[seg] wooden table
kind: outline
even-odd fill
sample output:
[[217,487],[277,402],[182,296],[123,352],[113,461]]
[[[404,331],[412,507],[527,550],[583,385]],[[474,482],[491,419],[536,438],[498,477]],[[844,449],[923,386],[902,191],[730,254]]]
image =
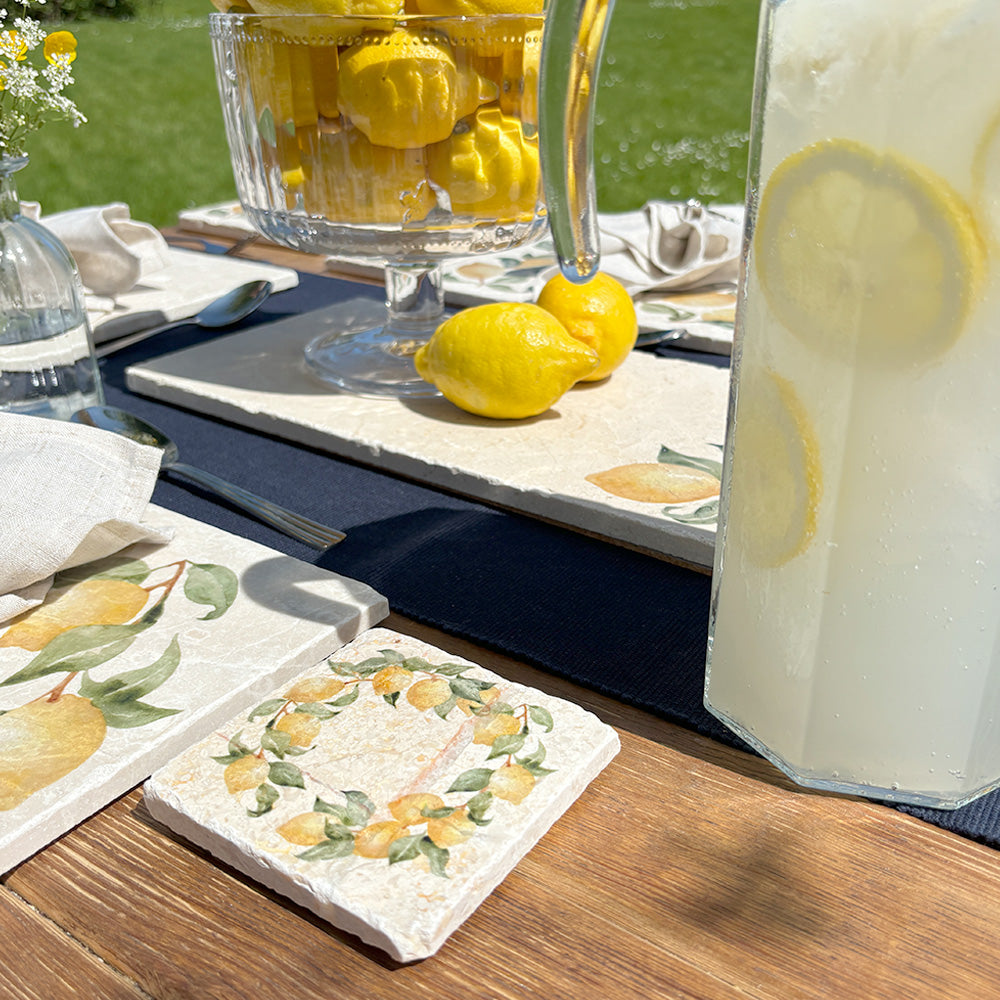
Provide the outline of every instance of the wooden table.
[[[810,793],[791,784],[766,763],[528,666],[393,615],[385,624],[524,683],[580,703],[619,730],[623,751],[438,953],[422,962],[401,966],[215,861],[152,821],[136,788],[5,876],[0,894],[0,998],[231,998],[235,1000],[374,1000],[670,998],[744,998],[842,1000],[1000,997],[996,935],[1000,922],[1000,853],[874,803]],[[256,246],[248,254],[317,271],[322,263]]]

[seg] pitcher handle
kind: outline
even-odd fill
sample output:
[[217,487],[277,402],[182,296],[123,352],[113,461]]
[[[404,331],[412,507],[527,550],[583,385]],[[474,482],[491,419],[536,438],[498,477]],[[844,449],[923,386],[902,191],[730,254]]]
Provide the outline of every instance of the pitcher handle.
[[544,27],[539,85],[539,118],[541,171],[550,227],[561,270],[568,279],[579,284],[593,276],[600,264],[600,247],[593,159],[593,131],[600,64],[614,0],[548,0]]

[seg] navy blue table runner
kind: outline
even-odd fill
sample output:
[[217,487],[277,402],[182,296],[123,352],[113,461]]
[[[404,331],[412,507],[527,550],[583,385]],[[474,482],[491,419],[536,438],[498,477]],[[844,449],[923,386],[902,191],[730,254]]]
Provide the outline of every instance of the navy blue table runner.
[[[347,533],[348,539],[321,555],[180,479],[161,477],[153,498],[156,503],[374,587],[402,615],[497,650],[732,745],[749,749],[702,707],[702,692],[710,583],[709,576],[515,513],[503,511],[313,450],[131,394],[125,387],[125,366],[205,340],[204,330],[186,325],[101,361],[108,404],[129,409],[157,424],[179,443],[184,461],[209,470]],[[303,273],[298,288],[272,296],[244,327],[327,306],[361,295],[382,299],[382,289]],[[908,807],[897,808],[962,835],[1000,848],[1000,790],[954,812]]]

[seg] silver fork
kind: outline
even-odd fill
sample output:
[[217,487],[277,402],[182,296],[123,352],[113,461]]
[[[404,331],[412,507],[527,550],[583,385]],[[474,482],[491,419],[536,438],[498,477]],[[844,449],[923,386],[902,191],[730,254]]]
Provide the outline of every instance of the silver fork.
[[174,472],[227,499],[290,536],[322,551],[345,538],[344,532],[328,527],[280,506],[210,473],[179,461],[179,448],[170,437],[150,423],[127,411],[112,406],[91,406],[78,411],[70,418],[76,422],[99,428],[160,449],[162,453],[160,470]]

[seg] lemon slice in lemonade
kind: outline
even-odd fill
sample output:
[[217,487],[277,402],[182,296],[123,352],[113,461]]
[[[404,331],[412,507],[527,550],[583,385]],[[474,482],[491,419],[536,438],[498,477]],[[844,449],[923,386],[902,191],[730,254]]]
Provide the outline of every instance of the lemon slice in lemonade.
[[810,418],[791,382],[768,369],[741,379],[739,408],[735,425],[730,505],[730,523],[735,542],[754,565],[773,568],[782,565],[805,550],[815,535],[822,480],[818,442]]
[[983,275],[985,251],[976,221],[968,205],[940,176],[890,150],[878,151],[852,140],[834,139],[817,142],[788,157],[773,171],[762,196],[754,240],[755,265],[771,311],[798,339],[830,356],[846,359],[856,357],[901,365],[932,358],[946,351],[962,331]]

